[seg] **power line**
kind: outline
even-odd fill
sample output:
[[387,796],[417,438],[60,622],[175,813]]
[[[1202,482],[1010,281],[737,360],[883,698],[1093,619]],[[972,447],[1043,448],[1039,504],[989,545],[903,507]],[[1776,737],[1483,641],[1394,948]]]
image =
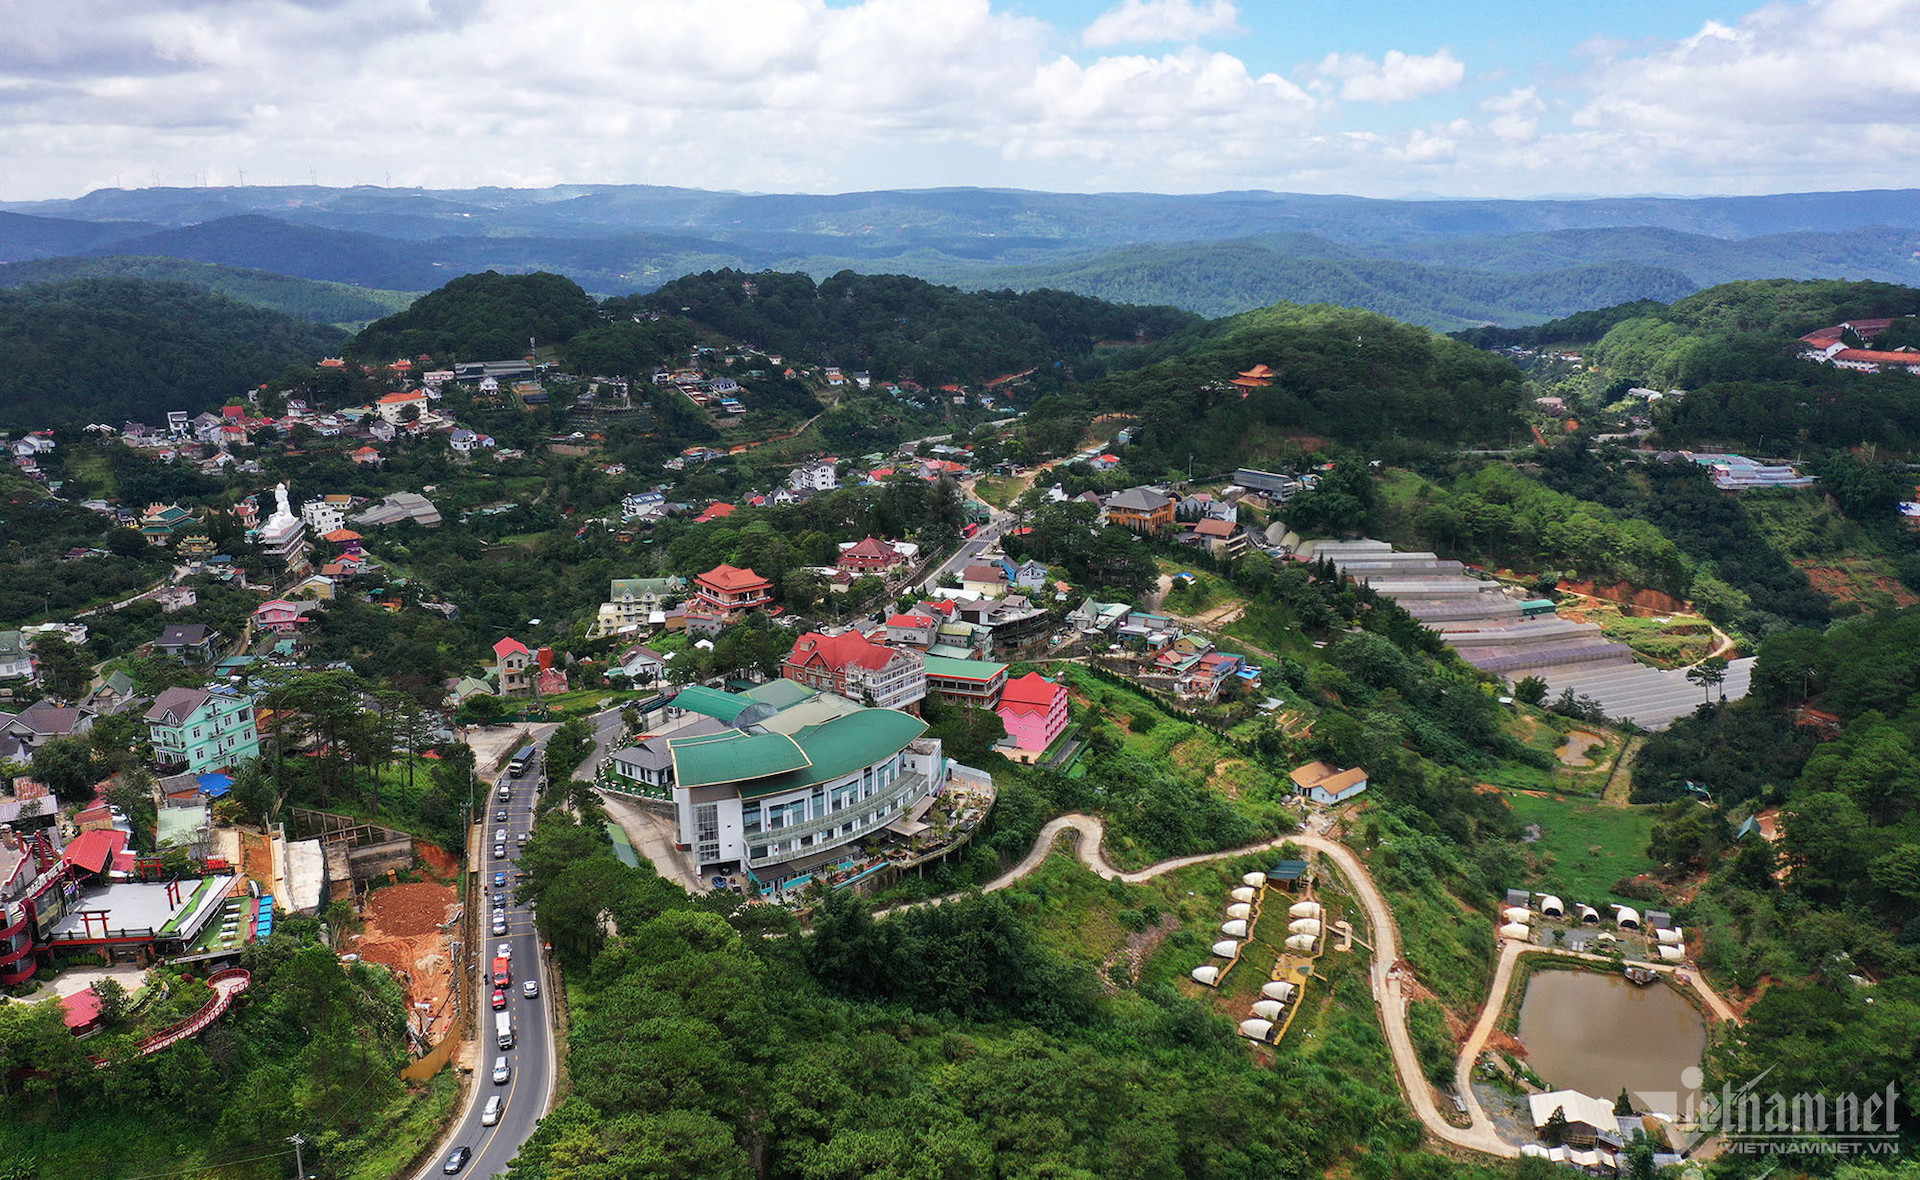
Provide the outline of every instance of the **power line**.
[[271,1158],[281,1158],[289,1154],[295,1154],[293,1150],[283,1150],[237,1160],[207,1162],[192,1166],[164,1171],[137,1174],[120,1178],[123,1180],[152,1180],[152,1178],[175,1176],[217,1168],[227,1168]]

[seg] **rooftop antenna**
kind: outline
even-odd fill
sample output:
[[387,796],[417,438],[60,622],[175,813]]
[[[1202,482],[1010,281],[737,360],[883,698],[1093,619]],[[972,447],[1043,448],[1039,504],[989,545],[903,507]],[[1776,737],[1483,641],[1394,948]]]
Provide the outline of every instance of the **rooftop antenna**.
[[244,167],[237,168],[239,187],[245,188]]
[[317,187],[317,181],[315,172],[311,167],[309,170],[310,186]]

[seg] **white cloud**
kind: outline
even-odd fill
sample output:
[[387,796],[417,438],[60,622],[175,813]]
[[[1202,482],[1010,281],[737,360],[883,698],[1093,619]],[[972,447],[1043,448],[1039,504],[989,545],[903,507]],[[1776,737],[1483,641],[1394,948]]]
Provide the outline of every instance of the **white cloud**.
[[1404,101],[1453,89],[1465,78],[1465,65],[1445,49],[1433,55],[1411,55],[1398,50],[1389,50],[1379,62],[1360,54],[1329,53],[1318,65],[1317,71],[1322,77],[1339,81],[1338,96],[1341,100],[1385,104]]
[[1191,0],[1123,0],[1119,5],[1102,13],[1082,33],[1082,43],[1093,48],[1125,44],[1195,41],[1208,36],[1241,32],[1236,5],[1229,0],[1211,0],[1203,5]]
[[1479,105],[1482,110],[1497,114],[1518,114],[1542,111],[1546,105],[1539,96],[1537,87],[1531,87],[1513,89],[1505,94],[1483,100]]

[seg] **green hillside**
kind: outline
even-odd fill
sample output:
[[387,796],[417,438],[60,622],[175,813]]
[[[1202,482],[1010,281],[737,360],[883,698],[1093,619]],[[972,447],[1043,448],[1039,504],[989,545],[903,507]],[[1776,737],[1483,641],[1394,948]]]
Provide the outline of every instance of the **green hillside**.
[[235,396],[297,364],[308,363],[337,349],[347,337],[336,329],[245,304],[182,283],[113,279],[85,279],[0,292],[0,429],[26,429],[138,418],[155,421],[168,410],[206,405],[210,397]]
[[16,288],[37,284],[96,278],[184,283],[241,302],[313,322],[345,326],[365,323],[406,307],[415,297],[408,293],[355,287],[344,284],[297,278],[264,270],[244,269],[169,257],[117,255],[102,257],[62,257],[0,265],[0,288]]
[[373,362],[424,354],[468,360],[498,359],[526,355],[530,339],[538,344],[562,343],[598,322],[599,312],[592,298],[569,278],[549,273],[506,275],[491,271],[461,277],[422,297],[406,309],[367,326],[352,341],[355,355]]

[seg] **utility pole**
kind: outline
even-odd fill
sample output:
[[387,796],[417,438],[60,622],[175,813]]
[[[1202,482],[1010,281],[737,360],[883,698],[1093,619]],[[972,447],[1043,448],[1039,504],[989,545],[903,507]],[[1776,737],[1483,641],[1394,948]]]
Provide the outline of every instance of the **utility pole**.
[[297,1133],[287,1139],[295,1146],[297,1173],[298,1180],[306,1180],[306,1174],[304,1168],[302,1148],[304,1143],[304,1137]]

